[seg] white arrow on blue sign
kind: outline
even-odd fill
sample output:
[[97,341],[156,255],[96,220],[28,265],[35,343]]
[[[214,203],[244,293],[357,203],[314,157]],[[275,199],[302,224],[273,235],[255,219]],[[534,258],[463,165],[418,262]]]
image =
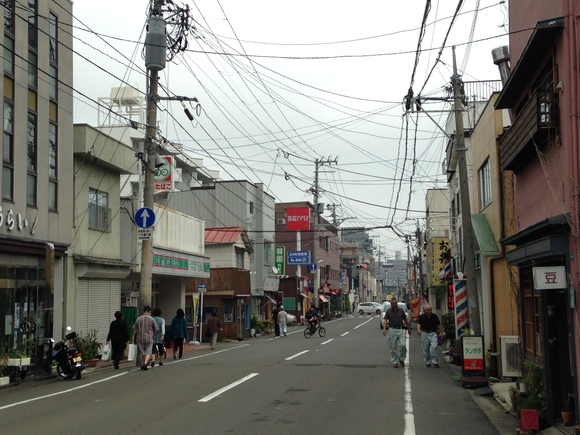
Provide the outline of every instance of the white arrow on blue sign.
[[136,225],[142,228],[150,228],[154,224],[155,220],[155,213],[151,208],[147,207],[142,207],[136,212],[134,217]]

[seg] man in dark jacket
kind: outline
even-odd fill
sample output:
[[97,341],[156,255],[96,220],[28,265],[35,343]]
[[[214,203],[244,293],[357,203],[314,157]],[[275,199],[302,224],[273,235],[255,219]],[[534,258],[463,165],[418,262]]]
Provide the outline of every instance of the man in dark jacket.
[[129,334],[127,325],[123,318],[123,313],[120,311],[116,311],[114,315],[116,320],[111,322],[109,332],[106,339],[107,342],[111,342],[112,357],[111,357],[115,369],[119,369],[119,364],[125,349],[126,345],[129,341]]
[[279,314],[281,304],[277,303],[276,306],[273,311],[273,317],[275,329],[275,333],[276,337],[279,337],[280,335],[280,328],[278,322],[278,312]]

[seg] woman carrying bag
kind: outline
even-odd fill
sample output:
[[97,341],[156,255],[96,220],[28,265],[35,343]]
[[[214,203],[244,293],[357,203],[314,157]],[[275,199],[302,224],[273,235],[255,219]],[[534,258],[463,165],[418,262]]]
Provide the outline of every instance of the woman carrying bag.
[[176,316],[172,320],[170,328],[173,336],[173,341],[174,345],[173,352],[174,359],[177,359],[177,353],[179,350],[179,357],[181,360],[183,353],[183,346],[184,342],[188,339],[187,323],[183,309],[179,308],[176,313]]

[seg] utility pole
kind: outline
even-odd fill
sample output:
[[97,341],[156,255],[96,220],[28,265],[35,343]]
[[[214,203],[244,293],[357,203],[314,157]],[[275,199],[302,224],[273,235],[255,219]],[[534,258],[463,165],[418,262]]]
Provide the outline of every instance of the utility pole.
[[319,219],[320,215],[318,202],[319,192],[319,168],[326,164],[337,163],[337,157],[333,160],[328,159],[326,160],[315,159],[315,178],[313,190],[314,214],[314,223],[313,246],[313,254],[312,263],[316,265],[314,288],[314,302],[317,308],[319,305],[320,269],[320,265],[318,259],[319,237]]
[[[166,51],[165,23],[162,17],[161,8],[164,2],[163,0],[155,0],[152,4],[147,23],[147,34],[145,44],[146,53],[145,61],[149,78],[147,97],[147,120],[145,144],[145,150],[147,157],[145,164],[145,181],[143,199],[144,206],[154,211],[154,177],[156,162],[157,110],[159,70],[165,69]],[[153,245],[153,232],[151,238],[142,240],[141,253],[140,298],[140,312],[146,305],[151,305],[152,285]]]
[[417,257],[418,269],[418,285],[421,298],[425,288],[425,284],[423,279],[422,260],[423,257],[422,252],[423,252],[422,233],[419,226],[419,222],[417,219],[417,228],[416,232],[417,242],[417,249],[418,253]]
[[477,335],[481,334],[481,325],[479,307],[479,300],[475,270],[474,230],[471,219],[470,196],[467,166],[467,149],[465,145],[463,118],[463,108],[461,88],[462,86],[462,80],[457,72],[455,52],[455,47],[453,47],[453,75],[451,79],[453,88],[454,98],[455,124],[455,137],[454,146],[458,156],[458,160],[460,183],[460,196],[462,219],[462,224],[464,236],[464,256],[465,260],[464,269],[467,281],[469,327],[473,333]]

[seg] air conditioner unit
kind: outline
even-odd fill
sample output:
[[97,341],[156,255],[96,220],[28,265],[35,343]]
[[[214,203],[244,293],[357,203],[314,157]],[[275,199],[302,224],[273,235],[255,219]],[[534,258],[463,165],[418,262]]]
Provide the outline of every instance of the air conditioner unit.
[[281,219],[277,219],[277,224],[280,225],[285,225],[286,223],[286,219],[284,218],[279,218]]
[[520,376],[520,353],[518,336],[500,336],[502,376],[507,377],[516,377]]

